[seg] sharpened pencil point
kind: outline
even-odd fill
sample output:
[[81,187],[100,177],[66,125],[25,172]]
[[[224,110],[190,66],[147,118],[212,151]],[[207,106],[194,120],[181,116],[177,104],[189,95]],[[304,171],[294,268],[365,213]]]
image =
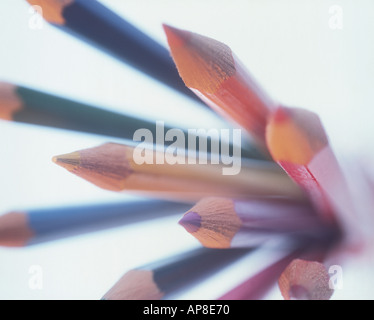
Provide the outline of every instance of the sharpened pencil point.
[[168,39],[168,41],[172,42],[174,46],[183,45],[189,38],[189,32],[170,26],[166,24],[163,24],[163,28],[166,35]]
[[[206,197],[201,200],[185,214],[183,218],[178,222],[204,246],[210,248],[229,248],[233,237],[238,229],[240,228],[240,219],[236,214],[234,208],[234,202],[230,198]],[[213,217],[216,219],[211,219]]]
[[53,162],[62,167],[66,169],[71,172],[72,171],[80,164],[80,155],[78,152],[75,152],[71,153],[62,155],[54,156],[52,159]]
[[231,50],[228,46],[218,41],[211,38],[187,31],[164,25],[164,30],[166,34],[171,53],[180,75],[187,87],[206,93],[213,93],[219,88],[221,84],[236,72],[235,65]]
[[190,211],[185,214],[179,222],[179,224],[183,226],[189,233],[193,233],[198,231],[201,226],[201,217],[198,213]]
[[294,299],[319,300],[329,300],[333,294],[334,290],[329,287],[329,279],[330,279],[328,271],[324,265],[316,261],[310,261],[298,259],[294,259],[287,267],[279,278],[278,283],[281,293],[286,300]]
[[297,108],[291,108],[279,107],[273,115],[268,123],[266,130],[266,139],[269,151],[275,161],[284,161],[295,164],[304,165],[308,164],[318,152],[328,144],[328,140],[318,116],[316,114],[309,111]]
[[133,153],[132,154],[133,149],[125,146],[113,143],[108,143],[95,147],[82,150],[54,157],[52,160],[57,164],[66,169],[70,172],[92,183],[101,188],[113,191],[123,191],[126,187],[126,181],[133,172],[131,164]]

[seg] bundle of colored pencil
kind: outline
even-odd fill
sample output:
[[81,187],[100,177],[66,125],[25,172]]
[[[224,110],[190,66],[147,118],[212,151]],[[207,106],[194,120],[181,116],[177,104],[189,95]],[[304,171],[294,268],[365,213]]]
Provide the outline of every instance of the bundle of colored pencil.
[[[107,143],[100,146],[53,157],[53,161],[70,172],[103,189],[118,192],[133,192],[153,198],[177,200],[179,204],[155,201],[120,205],[65,208],[10,213],[0,217],[0,245],[23,246],[98,228],[109,221],[124,224],[162,217],[172,212],[180,213],[181,207],[186,212],[179,223],[205,247],[129,271],[104,295],[103,299],[165,299],[229,265],[245,255],[265,247],[283,254],[218,299],[261,299],[277,280],[284,299],[329,299],[334,291],[329,286],[328,270],[323,264],[330,252],[338,246],[356,245],[361,241],[355,218],[355,205],[346,179],[333,152],[322,124],[317,115],[307,110],[282,106],[266,93],[227,45],[210,38],[166,25],[164,27],[172,58],[167,50],[98,2],[91,0],[27,0],[30,4],[42,6],[45,20],[61,29],[69,32],[122,60],[161,82],[196,100],[202,101],[227,120],[244,129],[254,140],[253,149],[248,151],[239,171],[234,175],[223,175],[225,167],[220,164],[190,162],[185,153],[175,155],[167,150],[139,149],[128,144]],[[16,121],[122,138],[129,140],[137,128],[155,129],[149,122],[8,83],[0,83],[0,118]]]

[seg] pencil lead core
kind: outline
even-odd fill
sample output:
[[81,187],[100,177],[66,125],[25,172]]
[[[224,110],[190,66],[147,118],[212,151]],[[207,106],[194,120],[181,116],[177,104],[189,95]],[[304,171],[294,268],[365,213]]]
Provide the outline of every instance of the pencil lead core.
[[79,166],[80,162],[80,155],[78,152],[74,152],[72,153],[61,155],[56,156],[52,158],[52,161],[58,165],[68,170],[68,171],[72,171]]
[[179,222],[179,224],[183,226],[189,233],[193,233],[198,231],[201,225],[201,217],[198,213],[191,211],[185,214]]

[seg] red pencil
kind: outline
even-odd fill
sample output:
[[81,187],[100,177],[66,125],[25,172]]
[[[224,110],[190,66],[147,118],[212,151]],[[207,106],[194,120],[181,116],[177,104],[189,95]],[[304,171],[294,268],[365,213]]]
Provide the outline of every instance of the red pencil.
[[276,106],[273,100],[265,93],[231,50],[227,45],[210,38],[206,37],[187,31],[178,29],[165,25],[163,26],[166,33],[172,56],[184,83],[214,110],[228,119],[232,120],[240,125],[253,135],[258,142],[265,146],[265,129],[268,117]]
[[353,232],[355,223],[353,214],[354,210],[351,196],[346,180],[335,156],[331,148],[326,134],[319,117],[315,114],[304,109],[294,108],[279,107],[270,119],[267,127],[266,136],[268,148],[274,160],[288,173],[290,177],[304,189],[325,221],[340,223],[342,227],[346,227],[346,231]]

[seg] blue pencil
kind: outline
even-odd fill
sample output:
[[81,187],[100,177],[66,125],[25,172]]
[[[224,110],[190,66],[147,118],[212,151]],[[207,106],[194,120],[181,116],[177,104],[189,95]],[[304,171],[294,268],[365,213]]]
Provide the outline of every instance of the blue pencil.
[[174,214],[179,214],[186,210],[190,205],[165,201],[151,200],[134,201],[106,204],[98,204],[86,206],[62,207],[41,209],[26,211],[13,211],[0,216],[0,246],[15,247],[23,247],[84,233],[96,231],[117,226],[135,223],[163,217]]

